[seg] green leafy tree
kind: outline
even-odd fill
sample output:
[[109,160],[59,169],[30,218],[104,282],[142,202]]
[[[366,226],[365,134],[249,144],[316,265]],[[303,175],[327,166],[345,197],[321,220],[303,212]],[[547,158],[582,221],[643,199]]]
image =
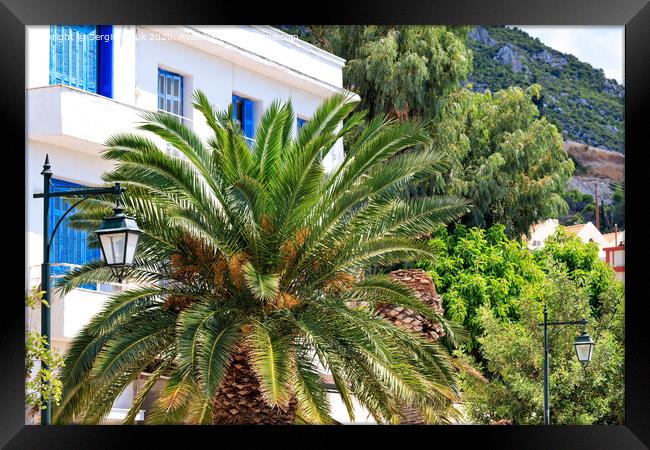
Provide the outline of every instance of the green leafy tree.
[[444,191],[468,198],[471,202],[471,212],[462,219],[466,225],[488,228],[494,224],[504,224],[509,236],[518,236],[528,232],[530,226],[538,221],[554,217],[566,211],[567,205],[563,198],[565,186],[573,171],[573,163],[563,150],[562,138],[555,127],[539,116],[537,109],[531,99],[539,95],[539,85],[533,85],[525,91],[519,88],[509,88],[493,94],[489,92],[481,94],[465,89],[451,95],[442,112],[443,119],[436,121],[432,135],[435,148],[448,153],[451,161],[451,168],[441,176],[431,179],[412,194]]
[[570,225],[589,222],[595,223],[595,204],[594,197],[590,194],[584,194],[576,189],[571,189],[566,191],[565,197],[568,207],[568,213],[564,216],[560,217],[560,223],[566,225]]
[[446,316],[463,325],[469,331],[471,339],[467,347],[478,355],[476,351],[479,344],[478,337],[484,332],[477,311],[483,306],[489,308],[497,319],[518,319],[517,300],[523,296],[537,296],[539,285],[543,278],[543,272],[525,245],[506,236],[502,225],[496,225],[487,230],[458,225],[451,234],[445,229],[437,231],[428,243],[437,256],[433,262],[420,263],[431,275],[437,290],[442,296]]
[[[477,315],[485,332],[479,339],[489,381],[483,382],[474,377],[463,376],[464,407],[472,421],[486,424],[496,420],[507,419],[516,424],[543,424],[543,328],[538,325],[543,319],[543,302],[548,304],[550,320],[573,320],[584,317],[588,320],[587,330],[596,343],[591,362],[584,369],[576,358],[572,343],[580,329],[576,327],[551,327],[549,335],[550,355],[549,381],[552,424],[622,424],[624,417],[624,296],[622,284],[614,280],[600,296],[602,303],[608,305],[607,313],[598,317],[592,313],[589,301],[589,289],[580,281],[572,279],[565,264],[557,261],[547,261],[548,274],[542,286],[542,302],[523,297],[519,300],[520,317],[518,321],[505,321],[497,318],[489,308],[481,307]],[[473,362],[468,356],[467,362]]]
[[[30,413],[35,414],[46,406],[48,400],[57,406],[61,400],[62,390],[62,383],[60,379],[60,374],[64,364],[62,355],[56,350],[48,347],[47,337],[37,332],[28,331],[26,335],[25,369],[26,387],[26,404]],[[26,306],[33,310],[39,307],[49,307],[48,303],[42,298],[45,292],[34,289],[24,297]],[[41,360],[46,366],[40,365]],[[38,370],[34,370],[38,366]]]
[[608,290],[615,281],[612,275],[612,270],[606,262],[600,259],[598,254],[599,250],[597,244],[593,242],[584,243],[580,238],[574,235],[569,235],[563,227],[559,227],[555,233],[547,238],[543,247],[534,253],[535,258],[542,268],[550,261],[558,261],[564,264],[571,279],[578,282],[585,288],[590,303],[595,313],[599,315],[603,306],[601,302],[601,294]]
[[459,88],[461,82],[465,80],[472,67],[471,52],[465,47],[465,39],[468,31],[468,27],[373,25],[280,27],[291,33],[295,32],[303,38],[345,59],[344,86],[361,96],[361,106],[369,111],[370,117],[386,114],[403,119],[414,116],[433,117],[439,113],[442,104],[447,95]]
[[[453,360],[444,348],[397,328],[374,313],[378,302],[404,306],[442,323],[453,340],[457,327],[415,298],[413,292],[383,274],[364,276],[365,269],[434,256],[430,248],[414,238],[449,222],[467,210],[464,201],[455,197],[437,196],[405,201],[396,196],[406,184],[444,169],[442,156],[429,148],[429,138],[420,122],[372,118],[347,148],[345,160],[330,174],[324,173],[322,161],[335,142],[363,124],[365,112],[353,112],[358,104],[339,94],[324,102],[295,137],[291,135],[296,121],[291,104],[272,103],[263,114],[250,148],[228,111],[215,111],[203,93],[195,92],[194,107],[201,111],[214,134],[205,142],[173,116],[158,112],[145,113],[140,129],[152,133],[180,151],[184,157],[174,157],[140,134],[119,134],[108,140],[103,156],[115,163],[115,169],[103,175],[106,182],[120,181],[126,188],[125,207],[143,230],[134,267],[129,270],[126,278],[141,285],[116,294],[75,338],[66,357],[61,406],[54,411],[55,423],[96,423],[110,410],[113,400],[145,367],[154,375],[137,397],[125,421],[131,424],[145,396],[162,374],[169,377],[148,420],[154,423],[331,423],[330,406],[317,363],[329,370],[348,412],[353,416],[353,396],[380,422],[399,422],[403,405],[413,405],[431,421],[442,421],[441,413],[458,394]],[[84,283],[108,281],[112,276],[102,261],[94,261],[71,273],[62,281],[64,292]],[[110,210],[112,199],[108,196],[87,202],[73,223],[92,230]]]

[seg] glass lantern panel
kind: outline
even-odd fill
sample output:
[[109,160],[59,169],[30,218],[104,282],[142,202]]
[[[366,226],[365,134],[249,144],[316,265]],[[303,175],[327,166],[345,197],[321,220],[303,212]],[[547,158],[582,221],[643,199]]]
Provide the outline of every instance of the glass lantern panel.
[[123,264],[124,260],[124,253],[126,233],[122,232],[118,233],[104,234],[100,236],[101,242],[106,257],[106,261],[108,265]]
[[579,360],[579,361],[584,362],[590,361],[591,357],[591,349],[592,345],[587,343],[583,344],[581,344],[575,345],[576,349],[577,356]]
[[139,238],[139,233],[130,232],[127,243],[126,254],[125,264],[130,266],[133,262]]

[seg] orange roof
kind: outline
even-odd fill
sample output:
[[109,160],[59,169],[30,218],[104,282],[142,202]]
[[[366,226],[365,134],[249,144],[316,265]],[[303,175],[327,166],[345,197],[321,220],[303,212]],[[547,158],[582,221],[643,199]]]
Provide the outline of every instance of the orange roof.
[[609,233],[603,234],[604,239],[609,242],[614,242],[615,236],[615,234],[616,233],[613,232]]
[[616,244],[621,243],[624,241],[624,230],[620,230],[617,232],[618,236],[617,237],[619,242],[615,242],[615,238],[616,233],[615,232],[614,232],[603,234],[604,239],[608,242],[612,243],[614,245],[618,245]]
[[567,233],[576,234],[577,234],[588,224],[578,224],[576,225],[566,226],[565,229]]

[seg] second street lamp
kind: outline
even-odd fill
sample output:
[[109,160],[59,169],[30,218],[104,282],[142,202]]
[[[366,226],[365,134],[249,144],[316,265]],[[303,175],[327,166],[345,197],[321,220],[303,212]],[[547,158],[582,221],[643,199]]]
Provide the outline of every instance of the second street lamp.
[[549,354],[548,333],[548,326],[575,325],[582,325],[583,329],[581,335],[577,336],[573,344],[575,348],[577,358],[583,364],[583,369],[591,359],[595,344],[586,331],[586,319],[568,321],[548,322],[548,313],[547,306],[545,303],[544,308],[544,322],[538,325],[544,327],[544,418],[544,425],[550,425],[549,387],[549,369],[548,358]]
[[582,334],[576,337],[574,344],[576,355],[579,361],[585,366],[589,362],[590,362],[595,344],[589,335],[583,330]]

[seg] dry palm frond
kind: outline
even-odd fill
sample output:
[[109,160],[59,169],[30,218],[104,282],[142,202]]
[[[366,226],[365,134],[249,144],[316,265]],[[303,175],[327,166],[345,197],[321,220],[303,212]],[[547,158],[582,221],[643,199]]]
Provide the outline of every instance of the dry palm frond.
[[270,233],[273,231],[273,225],[271,220],[269,216],[268,215],[264,215],[261,219],[261,227],[265,232]]
[[180,311],[184,309],[194,301],[191,297],[179,295],[169,295],[165,301],[165,308],[176,311]]
[[225,275],[228,269],[228,264],[224,259],[220,257],[216,263],[212,264],[213,281],[214,285],[218,288],[223,287],[225,279]]
[[323,288],[328,292],[335,293],[345,291],[349,289],[353,286],[355,281],[355,277],[351,274],[343,272],[339,272],[329,279],[325,284]]
[[292,294],[287,292],[281,292],[275,297],[273,301],[268,303],[268,309],[271,310],[283,308],[290,309],[300,304],[300,300]]
[[238,253],[231,257],[228,263],[228,269],[230,278],[234,286],[239,289],[242,287],[243,279],[243,268],[250,259],[248,255],[244,253]]

